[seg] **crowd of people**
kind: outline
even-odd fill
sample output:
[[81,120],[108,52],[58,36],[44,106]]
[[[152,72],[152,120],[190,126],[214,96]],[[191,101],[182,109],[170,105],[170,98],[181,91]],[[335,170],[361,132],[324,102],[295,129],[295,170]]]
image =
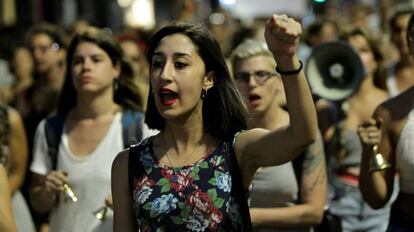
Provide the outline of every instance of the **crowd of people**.
[[[247,28],[224,30],[218,25],[194,22],[191,15],[164,26],[149,34],[133,30],[112,33],[82,21],[69,33],[52,24],[44,23],[32,27],[13,45],[8,62],[13,81],[0,83],[0,231],[48,232],[63,231],[285,231],[414,231],[414,159],[412,146],[414,119],[414,10],[406,8],[395,12],[388,20],[389,32],[379,33],[356,20],[343,25],[328,15],[318,17],[307,26],[300,19],[281,13],[275,13]],[[363,67],[363,78],[350,95],[338,100],[326,99],[312,92],[307,80],[313,73],[306,73],[307,60],[321,44],[339,41],[347,44],[358,57]]]

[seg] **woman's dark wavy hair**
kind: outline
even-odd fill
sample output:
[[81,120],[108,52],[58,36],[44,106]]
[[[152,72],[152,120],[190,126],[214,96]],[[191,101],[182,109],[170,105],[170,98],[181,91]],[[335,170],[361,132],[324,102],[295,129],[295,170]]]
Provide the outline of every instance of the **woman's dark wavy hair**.
[[[230,75],[225,59],[217,42],[210,31],[201,24],[176,22],[159,30],[151,39],[147,48],[147,60],[151,65],[154,52],[162,39],[167,36],[175,34],[182,34],[190,38],[205,64],[206,72],[214,71],[214,86],[208,90],[207,97],[204,99],[202,113],[204,130],[211,135],[219,139],[230,140],[237,131],[243,130],[248,128],[247,111],[240,94],[233,80]],[[148,126],[154,129],[163,130],[165,126],[165,120],[159,113],[155,105],[152,88],[150,89],[145,120]],[[152,71],[150,64],[150,73]]]
[[68,48],[66,60],[67,66],[65,80],[59,101],[58,110],[58,114],[66,115],[72,108],[76,106],[77,100],[76,91],[73,85],[71,73],[71,68],[74,51],[79,44],[83,42],[90,42],[95,44],[107,53],[114,65],[119,63],[121,68],[121,73],[119,79],[114,84],[114,101],[118,104],[125,110],[130,110],[141,111],[142,101],[138,91],[139,91],[133,80],[133,72],[131,67],[124,55],[122,49],[112,35],[104,31],[94,27],[89,27],[84,31],[74,36]]

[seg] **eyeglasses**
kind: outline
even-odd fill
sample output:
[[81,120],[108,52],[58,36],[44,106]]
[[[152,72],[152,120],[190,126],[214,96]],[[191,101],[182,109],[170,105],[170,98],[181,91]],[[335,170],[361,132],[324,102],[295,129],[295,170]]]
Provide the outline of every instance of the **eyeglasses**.
[[240,83],[246,84],[249,83],[251,75],[252,76],[253,76],[256,82],[261,85],[265,83],[269,78],[278,75],[274,72],[270,72],[261,70],[253,72],[250,73],[248,72],[240,72],[235,74],[235,79]]

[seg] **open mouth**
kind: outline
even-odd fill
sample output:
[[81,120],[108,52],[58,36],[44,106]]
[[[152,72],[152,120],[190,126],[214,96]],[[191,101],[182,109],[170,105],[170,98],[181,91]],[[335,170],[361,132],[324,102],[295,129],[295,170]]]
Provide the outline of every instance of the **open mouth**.
[[255,94],[250,94],[249,97],[249,102],[252,106],[256,107],[255,106],[259,105],[261,98],[259,95]]
[[256,101],[261,99],[261,97],[260,96],[255,94],[251,94],[249,97],[249,101],[251,102]]
[[177,101],[178,95],[177,93],[171,90],[164,88],[163,88],[159,90],[159,97],[162,104],[166,106],[170,106],[174,104]]

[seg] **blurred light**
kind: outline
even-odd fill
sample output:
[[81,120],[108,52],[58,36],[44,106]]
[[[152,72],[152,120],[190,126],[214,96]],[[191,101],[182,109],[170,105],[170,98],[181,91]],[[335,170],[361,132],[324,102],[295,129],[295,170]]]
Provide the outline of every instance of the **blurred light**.
[[59,44],[57,43],[52,43],[51,47],[54,52],[55,50],[55,52],[59,50],[60,48]]
[[123,8],[125,8],[130,7],[133,1],[134,0],[117,0],[118,5]]
[[221,13],[212,13],[211,15],[210,13],[209,19],[210,23],[214,25],[220,25],[224,23],[225,21],[225,16]]
[[316,3],[325,3],[327,1],[325,0],[312,0]]
[[125,20],[127,25],[133,27],[140,27],[144,28],[149,29],[155,26],[155,22],[154,5],[153,0],[134,0],[131,7],[127,9],[125,16]]
[[236,3],[238,1],[236,0],[220,0],[220,4],[227,5],[232,5]]

